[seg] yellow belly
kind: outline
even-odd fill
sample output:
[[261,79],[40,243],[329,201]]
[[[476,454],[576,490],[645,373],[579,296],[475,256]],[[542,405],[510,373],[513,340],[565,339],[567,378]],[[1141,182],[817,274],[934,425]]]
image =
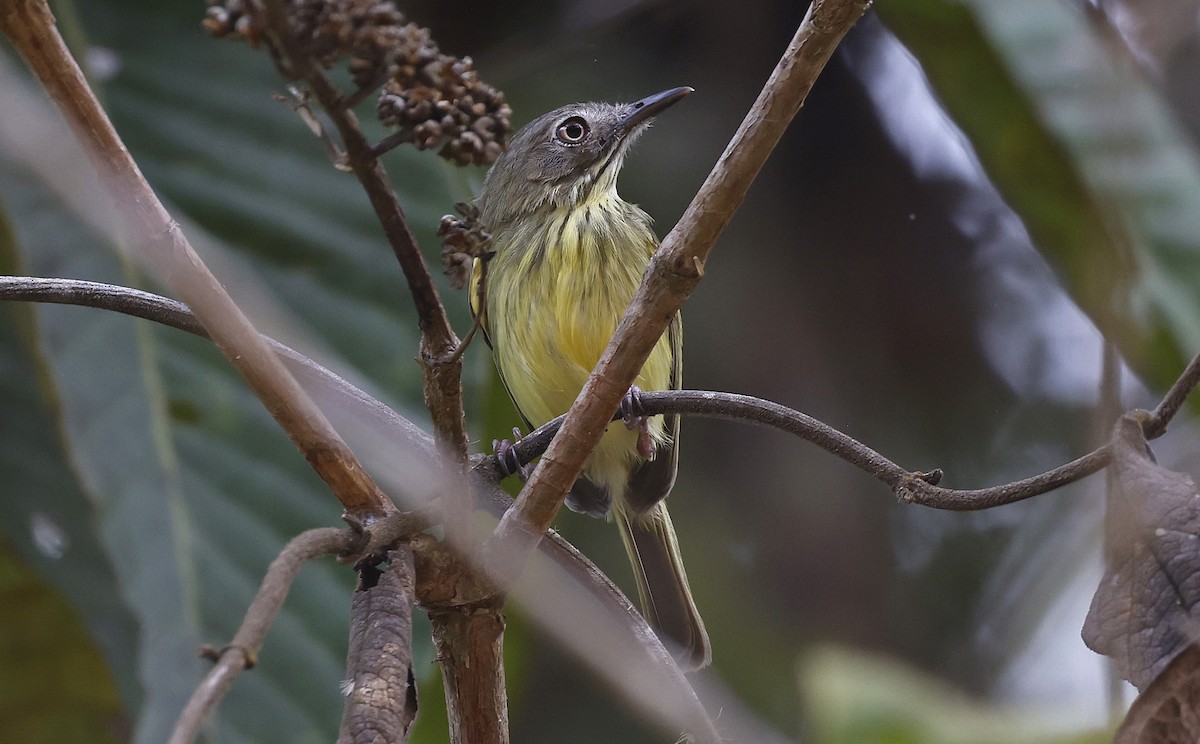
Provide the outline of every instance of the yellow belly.
[[[633,233],[637,240],[622,241],[610,231],[586,229],[597,219],[577,211],[553,217],[547,225],[558,240],[539,252],[526,246],[500,245],[489,269],[487,292],[487,325],[497,367],[521,413],[536,427],[569,410],[611,337],[620,318],[633,296],[656,243],[652,232]],[[584,469],[589,479],[616,495],[621,494],[630,469],[640,460],[636,450],[637,434],[618,422],[609,426]],[[674,355],[665,335],[656,345],[634,384],[647,391],[670,389]],[[651,419],[651,434],[660,445],[666,439],[660,416]],[[537,236],[519,231],[509,239],[539,240]]]

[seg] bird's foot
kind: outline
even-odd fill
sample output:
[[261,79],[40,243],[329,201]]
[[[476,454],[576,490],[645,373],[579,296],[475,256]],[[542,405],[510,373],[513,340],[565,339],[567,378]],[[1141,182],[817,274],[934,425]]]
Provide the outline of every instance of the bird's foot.
[[524,482],[528,480],[530,473],[528,466],[521,463],[514,445],[521,439],[522,435],[520,428],[514,427],[512,431],[514,440],[505,439],[499,440],[493,440],[492,445],[499,469],[504,477],[516,475]]
[[649,428],[649,419],[644,413],[644,409],[641,399],[642,392],[638,386],[632,385],[620,402],[618,411],[624,424],[628,430],[638,429],[637,453],[644,459],[652,459],[655,453],[655,446]]

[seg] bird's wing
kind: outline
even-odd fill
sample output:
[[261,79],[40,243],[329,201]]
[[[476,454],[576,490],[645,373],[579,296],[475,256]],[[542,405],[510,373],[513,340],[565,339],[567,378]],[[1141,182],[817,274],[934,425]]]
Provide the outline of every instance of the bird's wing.
[[476,257],[473,262],[472,273],[469,285],[469,307],[473,321],[478,318],[485,342],[491,350],[493,347],[488,326],[488,317],[485,305],[481,305],[480,288],[480,283],[484,282],[483,292],[486,293],[486,281],[483,269],[483,260]]

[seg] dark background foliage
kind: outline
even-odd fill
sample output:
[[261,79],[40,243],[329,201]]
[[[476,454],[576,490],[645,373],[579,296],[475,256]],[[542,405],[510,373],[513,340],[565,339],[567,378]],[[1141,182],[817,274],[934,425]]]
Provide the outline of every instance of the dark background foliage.
[[[1113,340],[1128,363],[1124,404],[1147,404],[1178,371],[1200,344],[1194,251],[1200,183],[1184,85],[1194,30],[1153,73],[1089,5],[1025,0],[962,4],[909,0],[872,12],[847,38],[722,239],[685,311],[685,385],[759,395],[816,415],[912,469],[944,468],[951,487],[988,486],[1054,466],[1102,440],[1112,419],[1097,413],[1103,340]],[[822,741],[1053,741],[1107,725],[1107,669],[1078,639],[1089,595],[1099,577],[1103,484],[1097,480],[984,514],[948,514],[897,504],[885,487],[822,452],[774,432],[719,421],[685,420],[680,478],[671,502],[691,577],[715,647],[712,674],[784,734]],[[337,520],[338,507],[218,357],[197,340],[81,309],[0,307],[4,413],[0,418],[0,568],[68,601],[18,600],[107,662],[78,697],[48,695],[17,707],[25,690],[48,676],[45,664],[0,663],[0,705],[35,723],[72,711],[85,729],[158,742],[202,669],[192,649],[229,638],[267,561],[291,533]],[[200,5],[95,1],[58,10],[135,157],[260,326],[359,380],[421,422],[414,319],[399,273],[351,177],[333,170],[299,121],[269,96],[282,87],[265,55],[203,35]],[[668,230],[712,165],[802,18],[796,3],[537,2],[404,4],[402,11],[432,31],[444,52],[471,55],[485,78],[507,92],[517,124],[573,99],[631,100],[679,84],[698,91],[662,117],[629,158],[620,189]],[[336,729],[351,573],[330,563],[307,568],[255,671],[240,681],[211,732],[214,741],[320,741]],[[564,652],[541,637],[512,607],[507,648],[514,741],[654,741],[656,736]],[[7,271],[145,284],[34,176],[20,151],[0,150],[0,204],[7,229],[0,251]],[[388,158],[407,212],[432,263],[438,218],[477,190],[483,171],[455,171],[431,155],[401,149]],[[470,433],[482,445],[517,422],[480,344],[466,362]],[[625,585],[629,583],[615,530],[595,520],[565,514],[560,529]],[[433,654],[419,628],[422,710],[415,741],[445,740]],[[0,618],[0,653],[19,660],[27,636],[10,612]],[[1182,424],[1159,453],[1178,470],[1195,440]],[[462,295],[441,285],[460,332],[469,324]]]

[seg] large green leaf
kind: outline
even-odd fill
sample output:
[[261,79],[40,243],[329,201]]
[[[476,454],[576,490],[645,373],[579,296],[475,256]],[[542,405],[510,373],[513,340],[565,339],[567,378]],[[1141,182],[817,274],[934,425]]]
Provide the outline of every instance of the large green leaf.
[[[170,444],[164,440],[162,408],[153,366],[147,363],[145,337],[130,319],[98,312],[82,313],[66,307],[36,308],[32,342],[48,376],[43,382],[56,399],[42,420],[35,419],[11,432],[11,440],[20,440],[26,427],[36,430],[56,424],[62,433],[63,459],[70,464],[75,483],[44,493],[48,501],[71,509],[67,531],[96,532],[116,575],[115,587],[105,580],[95,587],[121,599],[137,621],[136,637],[126,628],[117,631],[122,639],[134,638],[134,648],[110,648],[110,653],[127,656],[137,671],[143,715],[138,731],[162,738],[173,717],[170,709],[179,705],[201,674],[194,659],[199,636],[183,526],[188,521]],[[14,232],[24,271],[36,274],[83,276],[104,281],[121,281],[124,274],[117,259],[98,236],[69,216],[53,196],[40,187],[32,174],[9,161],[0,188],[0,196],[15,216]],[[89,627],[114,614],[100,601],[76,605],[87,614]],[[39,477],[48,485],[68,475],[47,462],[28,478]],[[92,501],[90,511],[74,507],[74,488],[82,488]],[[104,563],[92,569],[107,580]]]
[[103,659],[67,604],[30,569],[0,545],[0,599],[6,611],[0,614],[0,717],[5,740],[33,744],[73,741],[121,742],[124,726],[116,686]]
[[[194,654],[200,641],[221,645],[231,637],[268,563],[289,536],[312,526],[337,523],[340,507],[244,385],[207,342],[87,309],[38,307],[29,330],[38,356],[5,339],[0,358],[24,365],[43,359],[53,405],[33,406],[27,417],[42,431],[62,430],[61,443],[36,442],[75,467],[73,472],[27,457],[34,483],[66,476],[62,492],[82,491],[81,508],[61,518],[68,530],[95,531],[107,556],[94,569],[110,573],[95,589],[129,608],[112,639],[100,638],[115,668],[123,658],[131,669],[124,696],[140,741],[162,741],[205,666]],[[85,7],[85,32],[115,55],[117,73],[102,82],[105,103],[139,164],[217,272],[263,329],[317,355],[420,421],[420,388],[415,321],[399,270],[352,176],[336,171],[298,118],[270,97],[282,87],[267,56],[204,35],[199,28],[202,5],[136,7],[118,2]],[[329,561],[303,570],[253,672],[244,676],[218,711],[208,733],[215,741],[327,741],[334,737],[343,705],[336,686],[343,673],[352,572]],[[0,176],[0,195],[12,215],[24,273],[131,283],[130,274],[113,251],[23,165],[42,153],[8,152]],[[401,198],[423,243],[431,247],[438,218],[469,193],[449,167],[429,155],[399,152],[393,158]],[[114,612],[71,596],[90,629]],[[0,446],[16,456],[23,431],[0,425]],[[426,633],[417,637],[419,658],[431,659]],[[7,466],[0,474],[6,488],[19,482]]]
[[1111,741],[1111,734],[1104,731],[1079,732],[1067,731],[1051,711],[1029,707],[992,705],[970,699],[965,693],[896,660],[833,646],[815,649],[796,665],[802,704],[809,723],[810,740],[818,744],[947,744],[967,741],[976,744],[1096,744]]
[[1117,341],[1131,363],[1161,387],[1177,377],[1183,361],[1200,349],[1200,266],[1200,162],[1195,144],[1182,131],[1161,92],[1139,73],[1080,4],[1040,0],[901,0],[879,7],[887,22],[916,54],[953,117],[967,133],[993,179],[1028,226],[1038,246],[1066,280],[1069,291],[1109,337]]

